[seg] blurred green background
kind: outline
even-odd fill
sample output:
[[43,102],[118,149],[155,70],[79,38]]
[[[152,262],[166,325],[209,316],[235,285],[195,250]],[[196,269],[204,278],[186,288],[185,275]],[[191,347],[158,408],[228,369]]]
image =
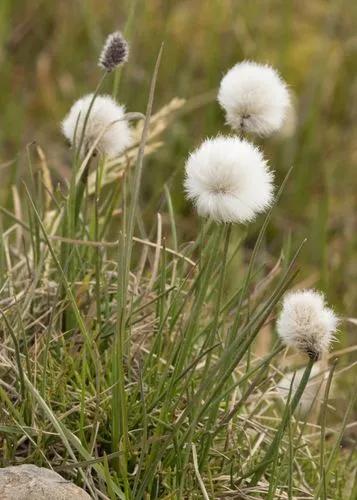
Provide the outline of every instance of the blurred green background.
[[[130,60],[123,71],[119,97],[130,111],[144,111],[153,67],[161,42],[165,43],[156,96],[155,109],[177,96],[192,99],[199,97],[205,104],[177,118],[166,132],[164,147],[148,160],[143,195],[148,200],[159,200],[163,182],[169,181],[173,191],[175,206],[179,213],[178,226],[185,239],[195,237],[197,222],[183,196],[181,184],[184,161],[188,152],[206,136],[230,131],[224,124],[224,116],[212,96],[224,72],[243,57],[269,63],[279,68],[294,94],[297,112],[295,132],[286,137],[277,137],[261,142],[280,183],[290,166],[294,166],[294,172],[274,216],[269,235],[268,249],[275,260],[290,233],[295,246],[306,236],[308,241],[300,258],[302,280],[326,290],[329,299],[343,316],[356,317],[357,291],[356,139],[357,91],[357,2],[350,0],[266,0],[145,0],[74,0],[70,1],[18,0],[0,0],[0,165],[1,171],[0,202],[12,208],[10,183],[19,182],[26,164],[25,145],[36,139],[46,152],[54,178],[59,179],[69,173],[69,155],[58,125],[74,99],[95,88],[101,73],[95,62],[108,32],[124,28],[131,9],[135,8],[133,21],[128,34],[131,46]],[[346,323],[344,329],[350,343],[355,343],[356,326]]]

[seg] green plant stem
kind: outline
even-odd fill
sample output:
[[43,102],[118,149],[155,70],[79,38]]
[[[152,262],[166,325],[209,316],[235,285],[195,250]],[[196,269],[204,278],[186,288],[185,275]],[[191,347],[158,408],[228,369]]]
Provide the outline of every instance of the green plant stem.
[[312,368],[314,364],[314,360],[310,358],[304,372],[304,373],[292,399],[291,404],[288,404],[279,427],[271,444],[266,452],[262,461],[262,465],[256,470],[250,482],[250,486],[255,486],[258,482],[268,466],[274,459],[279,450],[279,446],[285,431],[287,425],[289,421],[289,416],[294,414],[308,382]]
[[112,365],[112,441],[113,451],[118,451],[122,446],[123,456],[120,462],[119,470],[124,481],[126,495],[130,498],[127,474],[127,464],[129,449],[128,418],[127,399],[125,388],[125,348],[127,341],[126,335],[127,313],[127,296],[130,270],[135,219],[138,204],[143,165],[145,147],[148,136],[150,120],[152,110],[157,77],[162,54],[163,47],[161,46],[156,63],[151,83],[144,127],[142,133],[136,165],[134,173],[133,188],[128,214],[124,216],[124,230],[121,235],[119,247],[119,278],[117,299],[118,303],[118,317],[117,330],[114,341]]

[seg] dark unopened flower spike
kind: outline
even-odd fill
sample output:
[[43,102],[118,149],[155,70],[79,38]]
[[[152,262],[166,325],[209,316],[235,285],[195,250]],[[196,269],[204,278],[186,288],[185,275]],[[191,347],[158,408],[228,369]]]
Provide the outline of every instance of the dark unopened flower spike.
[[121,33],[118,31],[113,33],[108,36],[101,52],[98,63],[100,67],[109,72],[113,71],[115,68],[124,63],[128,60],[129,48],[128,44]]

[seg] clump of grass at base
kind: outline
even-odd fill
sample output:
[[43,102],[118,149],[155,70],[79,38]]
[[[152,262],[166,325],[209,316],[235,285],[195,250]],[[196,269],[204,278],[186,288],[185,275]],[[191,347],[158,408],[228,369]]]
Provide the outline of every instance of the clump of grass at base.
[[[1,259],[3,282],[1,292],[3,338],[0,395],[3,405],[2,432],[3,464],[29,462],[52,467],[85,487],[94,498],[217,498],[224,497],[267,498],[323,495],[344,498],[353,490],[343,482],[354,465],[351,458],[343,476],[337,478],[332,469],[348,415],[326,445],[327,459],[318,454],[326,432],[294,417],[294,412],[304,391],[315,356],[311,358],[296,390],[292,382],[286,404],[279,410],[277,385],[282,375],[282,360],[287,353],[272,330],[268,347],[263,355],[256,352],[256,339],[266,327],[272,329],[279,301],[296,280],[301,242],[292,242],[292,250],[276,256],[277,265],[271,266],[264,259],[264,243],[269,222],[274,215],[274,204],[283,200],[287,178],[272,200],[271,175],[260,153],[244,140],[236,138],[233,145],[249,149],[244,163],[238,155],[216,155],[215,146],[188,169],[188,191],[205,217],[195,242],[180,242],[170,190],[164,186],[160,213],[152,212],[152,224],[145,224],[140,203],[140,189],[147,155],[158,147],[156,134],[168,125],[164,110],[154,113],[156,80],[160,77],[161,48],[153,72],[145,118],[130,124],[133,142],[113,158],[102,140],[117,120],[105,117],[94,135],[88,133],[100,99],[101,81],[72,128],[73,158],[71,183],[58,191],[50,184],[46,159],[36,148],[28,148],[31,184],[17,187],[18,210],[15,214],[3,210],[10,225],[2,235]],[[231,223],[252,220],[261,212],[261,228],[249,258],[236,277],[234,289],[227,292],[226,278],[243,243],[247,227]],[[201,161],[207,161],[209,173],[219,164],[208,202],[202,186],[191,192]],[[234,168],[249,182],[247,171],[253,158],[261,182],[254,187],[267,190],[257,199],[252,186],[242,193]],[[256,202],[244,215],[236,200],[243,194],[245,203]],[[228,154],[232,141],[222,140]],[[328,393],[326,389],[323,408],[327,412]],[[230,184],[222,186],[222,176]],[[135,115],[119,116],[127,120]]]

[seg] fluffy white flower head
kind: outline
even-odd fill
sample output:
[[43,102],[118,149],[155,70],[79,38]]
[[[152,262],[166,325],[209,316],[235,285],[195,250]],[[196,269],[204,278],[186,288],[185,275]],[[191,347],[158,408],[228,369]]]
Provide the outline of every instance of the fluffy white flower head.
[[277,324],[277,331],[284,343],[288,346],[292,346],[303,352],[307,353],[309,357],[315,360],[319,359],[324,352],[327,352],[332,341],[338,324],[338,320],[332,309],[326,307],[324,297],[319,293],[312,290],[304,290],[290,293],[284,298],[283,305]]
[[247,61],[237,64],[228,71],[221,81],[218,96],[218,100],[221,106],[225,110],[227,123],[234,129],[239,131],[255,133],[262,136],[266,136],[280,129],[284,122],[284,119],[290,105],[290,98],[286,84],[272,67]]
[[[117,156],[121,153],[130,145],[132,140],[130,128],[127,121],[123,117],[125,113],[125,108],[117,103],[110,96],[102,95],[96,97],[90,112],[85,129],[81,151],[82,156],[87,152],[100,135],[101,137],[95,149],[109,158],[113,158]],[[94,94],[89,94],[80,99],[75,102],[67,115],[62,122],[62,129],[63,133],[73,146],[79,147],[86,116]]]
[[[321,398],[321,388],[323,384],[323,380],[327,378],[328,373],[325,373],[319,365],[319,363],[315,363],[312,368],[307,386],[305,388],[297,408],[297,412],[300,416],[305,417],[309,414],[313,407]],[[296,392],[306,369],[302,368],[296,371],[295,378],[294,376],[294,372],[287,373],[279,382],[277,388],[280,395],[285,399],[288,397],[291,385],[292,383],[292,395]]]
[[194,202],[200,215],[209,217],[218,222],[237,222],[244,223],[252,220],[257,214],[262,212],[270,206],[273,198],[273,177],[259,149],[247,141],[234,137],[219,137],[212,139],[207,139],[189,157],[186,164],[185,188],[188,198]]

